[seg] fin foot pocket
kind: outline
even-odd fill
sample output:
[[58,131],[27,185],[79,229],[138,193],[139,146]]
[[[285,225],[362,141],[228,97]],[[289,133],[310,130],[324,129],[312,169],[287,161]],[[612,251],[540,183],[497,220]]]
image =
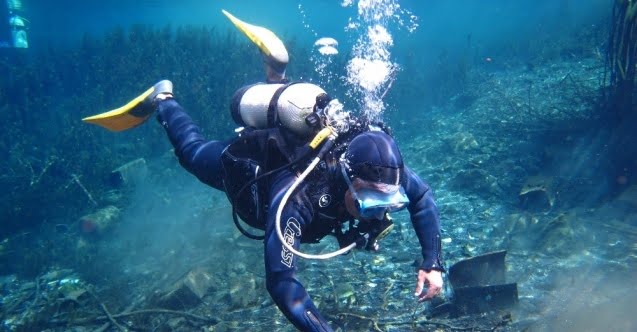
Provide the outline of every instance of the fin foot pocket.
[[119,108],[103,113],[81,119],[85,122],[95,124],[103,127],[112,131],[121,131],[133,128],[138,126],[145,122],[155,110],[157,106],[155,101],[158,95],[172,95],[173,87],[172,83],[168,80],[162,80],[123,106]]

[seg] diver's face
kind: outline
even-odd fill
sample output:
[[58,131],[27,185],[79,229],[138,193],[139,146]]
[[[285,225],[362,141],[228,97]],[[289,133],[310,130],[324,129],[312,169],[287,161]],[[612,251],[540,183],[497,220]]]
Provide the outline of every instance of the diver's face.
[[377,215],[362,216],[360,211],[359,202],[357,203],[355,196],[352,191],[359,193],[363,192],[372,193],[371,196],[382,197],[389,197],[393,196],[392,194],[396,192],[398,187],[382,183],[375,183],[366,181],[356,178],[354,178],[351,183],[351,187],[345,192],[344,200],[347,211],[355,218],[361,220],[381,219],[384,217],[384,213],[376,213]]

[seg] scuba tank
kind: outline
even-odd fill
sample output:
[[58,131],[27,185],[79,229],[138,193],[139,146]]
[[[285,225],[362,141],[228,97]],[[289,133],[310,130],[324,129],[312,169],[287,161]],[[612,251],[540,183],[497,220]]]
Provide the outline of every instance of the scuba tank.
[[241,126],[262,129],[280,127],[294,134],[300,138],[307,138],[316,132],[314,125],[307,123],[306,118],[315,110],[317,103],[317,97],[326,93],[322,88],[310,83],[267,84],[261,83],[240,88],[234,95],[231,104],[231,114],[235,122]]

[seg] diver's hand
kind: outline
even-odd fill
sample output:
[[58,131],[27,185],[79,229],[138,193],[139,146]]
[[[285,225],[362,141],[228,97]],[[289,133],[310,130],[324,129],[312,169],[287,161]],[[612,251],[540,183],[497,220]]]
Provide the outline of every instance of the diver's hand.
[[[418,271],[417,282],[416,290],[414,295],[418,298],[419,301],[423,301],[430,300],[439,294],[440,294],[443,285],[442,272],[435,270],[431,270],[429,273],[422,269]],[[423,290],[426,285],[427,289]]]

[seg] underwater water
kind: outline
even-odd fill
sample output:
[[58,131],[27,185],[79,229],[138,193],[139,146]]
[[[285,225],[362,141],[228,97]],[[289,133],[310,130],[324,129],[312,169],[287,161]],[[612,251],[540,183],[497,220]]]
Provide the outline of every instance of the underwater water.
[[[353,114],[384,121],[392,130],[406,164],[433,188],[441,217],[443,256],[446,267],[469,258],[506,249],[506,283],[517,283],[517,304],[505,307],[480,306],[490,299],[478,298],[471,313],[454,315],[444,310],[459,297],[445,273],[445,292],[435,301],[419,304],[413,296],[420,247],[405,210],[393,215],[395,226],[376,254],[361,250],[325,261],[300,260],[298,274],[313,300],[336,331],[372,331],[497,330],[510,331],[637,331],[637,287],[637,135],[633,129],[636,119],[637,5],[616,0],[452,1],[343,0],[339,1],[136,1],[110,0],[99,2],[14,0],[0,15],[16,12],[27,20],[28,48],[0,47],[0,196],[0,324],[7,331],[196,331],[295,331],[267,294],[262,243],[242,236],[232,223],[231,208],[224,194],[206,186],[181,168],[163,129],[153,118],[135,129],[116,133],[82,122],[81,118],[118,108],[163,78],[173,81],[176,97],[209,139],[229,139],[237,126],[229,112],[231,97],[238,88],[265,79],[260,52],[220,13],[223,8],[247,22],[269,28],[283,40],[290,55],[287,77],[319,84]],[[337,242],[330,238],[301,248],[318,254],[336,250]],[[0,45],[12,36],[9,24],[0,33]]]

